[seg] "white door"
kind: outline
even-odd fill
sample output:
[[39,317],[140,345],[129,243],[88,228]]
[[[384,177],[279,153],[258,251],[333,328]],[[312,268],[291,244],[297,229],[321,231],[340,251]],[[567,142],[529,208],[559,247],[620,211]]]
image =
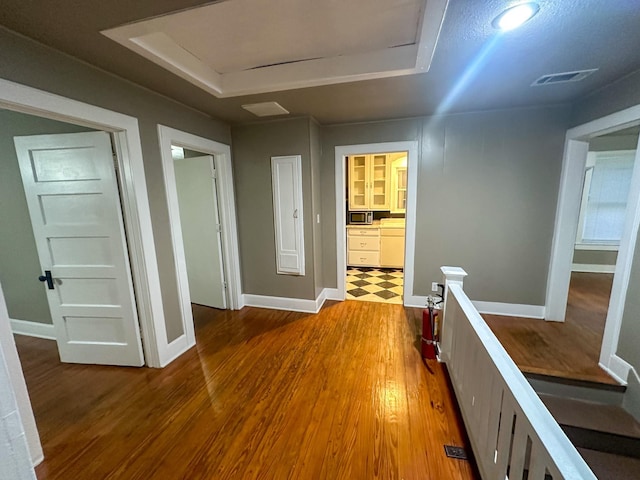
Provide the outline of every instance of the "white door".
[[222,257],[222,250],[220,226],[215,178],[214,161],[212,155],[174,160],[174,167],[184,249],[191,302],[217,308],[226,309],[226,295]]
[[104,132],[15,137],[14,140],[43,274],[40,278],[47,293],[61,360],[67,362],[140,366],[144,363],[126,244],[110,137]]
[[301,155],[289,156],[271,157],[274,221],[276,252],[276,270],[277,274],[297,275],[304,276],[305,272],[302,179]]

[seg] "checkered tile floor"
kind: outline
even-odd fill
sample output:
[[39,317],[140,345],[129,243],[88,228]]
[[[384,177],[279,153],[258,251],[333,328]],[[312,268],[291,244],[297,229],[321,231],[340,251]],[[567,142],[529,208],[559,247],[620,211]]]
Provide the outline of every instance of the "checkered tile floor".
[[388,303],[399,304],[403,304],[403,270],[399,269],[356,267],[348,267],[346,277],[346,299],[355,300]]

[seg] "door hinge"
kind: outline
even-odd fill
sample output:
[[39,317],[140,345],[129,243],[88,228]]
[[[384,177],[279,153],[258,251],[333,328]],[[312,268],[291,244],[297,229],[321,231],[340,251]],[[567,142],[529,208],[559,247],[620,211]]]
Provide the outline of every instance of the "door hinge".
[[215,168],[212,171],[212,177],[213,179],[217,179],[217,172]]
[[226,289],[227,289],[227,283],[225,280],[223,283],[223,288]]
[[222,229],[221,224],[216,224],[216,230],[218,233],[222,232]]

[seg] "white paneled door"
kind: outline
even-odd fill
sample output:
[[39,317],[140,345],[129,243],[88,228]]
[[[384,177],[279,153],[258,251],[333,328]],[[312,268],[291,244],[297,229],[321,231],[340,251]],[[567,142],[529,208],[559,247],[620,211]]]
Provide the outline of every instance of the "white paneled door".
[[14,138],[42,271],[40,278],[48,298],[61,360],[66,362],[140,366],[144,364],[139,329],[110,136],[103,132],[18,137]]
[[180,216],[180,220],[191,302],[221,309],[226,309],[226,295],[222,256],[221,228],[218,209],[215,178],[214,161],[212,156],[204,156],[174,160],[174,168]]
[[301,155],[271,157],[275,239],[276,243],[276,270],[278,274],[296,275],[305,276],[303,207]]

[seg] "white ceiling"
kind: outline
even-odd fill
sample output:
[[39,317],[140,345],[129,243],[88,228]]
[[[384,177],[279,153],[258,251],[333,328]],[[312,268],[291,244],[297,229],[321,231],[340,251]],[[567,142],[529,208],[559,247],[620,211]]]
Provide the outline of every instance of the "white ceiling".
[[[246,104],[276,101],[295,116],[312,116],[324,125],[451,113],[572,103],[577,109],[590,94],[640,69],[640,0],[536,0],[540,7],[538,15],[518,29],[500,36],[492,26],[492,20],[507,7],[525,0],[449,0],[433,56],[409,51],[412,47],[386,48],[377,52],[390,52],[385,72],[375,69],[380,76],[364,80],[372,71],[362,74],[363,62],[352,62],[352,58],[368,54],[355,52],[313,63],[300,62],[249,70],[219,74],[197,58],[189,75],[172,65],[170,54],[162,68],[158,59],[152,62],[100,33],[124,25],[137,25],[150,19],[163,19],[181,13],[196,12],[205,7],[229,4],[258,5],[245,0],[50,0],[44,1],[2,0],[0,24],[8,29],[231,124],[255,121],[255,116],[241,107]],[[272,0],[230,19],[226,28],[231,33],[243,28],[245,16],[262,21],[265,30],[275,29],[272,22],[280,23],[285,14],[272,18],[272,9],[277,9],[281,0]],[[326,11],[322,20],[327,25],[308,24],[308,32],[326,48],[334,46],[330,37],[344,30],[343,18],[334,18]],[[581,81],[532,88],[531,83],[543,74],[598,68],[597,72]],[[406,4],[393,0],[370,0],[357,3],[372,15],[390,16],[396,8],[402,11]],[[270,86],[265,93],[218,97],[212,87],[248,91],[263,79]],[[299,64],[311,65],[322,74],[335,75],[337,84],[313,84],[314,70],[299,68]],[[316,3],[344,9],[353,0],[298,0],[311,10]],[[438,15],[423,16],[420,34],[438,32]],[[20,48],[1,52],[9,69],[13,62],[29,61],[29,56],[22,58]],[[411,61],[429,66],[429,70],[411,75],[402,69]],[[376,41],[388,32],[362,27],[368,34],[368,41]],[[13,42],[10,31],[0,30],[3,45]],[[300,36],[296,36],[288,46],[297,50]],[[224,55],[235,55],[235,45],[229,45]],[[350,27],[361,26],[360,16],[356,15]],[[202,44],[201,52],[208,54],[211,44]],[[269,49],[260,44],[257,49],[260,56]],[[298,50],[285,58],[285,62],[300,55]],[[79,81],[69,71],[69,84]],[[43,89],[47,89],[47,79],[38,79]],[[202,22],[210,26],[215,19],[202,18]],[[33,49],[42,47],[15,39]],[[257,77],[243,76],[247,72],[260,72]],[[141,37],[154,31],[142,31],[133,36]],[[437,4],[429,0],[424,11]],[[322,18],[315,10],[312,19]],[[284,78],[290,84],[276,83]],[[201,74],[202,84],[196,85]]]
[[328,1],[306,0],[228,0],[104,30],[103,34],[218,97],[224,97],[403,75],[428,71],[447,6],[447,0],[332,0]]

